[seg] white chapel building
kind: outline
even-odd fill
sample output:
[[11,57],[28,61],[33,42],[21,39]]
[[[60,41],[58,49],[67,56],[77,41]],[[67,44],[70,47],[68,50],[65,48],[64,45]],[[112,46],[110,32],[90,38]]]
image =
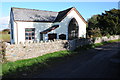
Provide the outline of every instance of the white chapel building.
[[85,38],[86,36],[86,26],[87,22],[85,20],[77,10],[77,9],[73,7],[59,12],[48,11],[42,10],[31,9],[21,8],[17,8],[13,7],[11,8],[10,17],[10,23],[9,23],[11,34],[11,44],[16,43],[28,41],[39,41],[44,40],[42,41],[49,40],[58,39],[67,40],[71,40],[77,38]]

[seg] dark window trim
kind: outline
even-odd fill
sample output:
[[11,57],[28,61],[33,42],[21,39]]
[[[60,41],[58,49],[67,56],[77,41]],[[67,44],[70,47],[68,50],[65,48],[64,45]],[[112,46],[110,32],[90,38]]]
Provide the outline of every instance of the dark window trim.
[[78,38],[79,32],[79,26],[77,20],[74,18],[73,17],[69,23],[68,28],[68,39],[71,40],[77,38]]
[[[35,39],[35,28],[25,28],[25,36],[25,40],[36,40]],[[26,29],[34,29],[34,31],[30,31],[26,31]],[[29,33],[33,34],[31,33],[34,32],[34,35],[29,35],[29,34]],[[32,38],[30,39],[29,38],[30,36]],[[28,37],[28,38],[28,39],[26,39],[26,37]],[[28,35],[27,35],[26,34],[27,32],[28,34]],[[33,38],[34,36],[34,39],[32,39]]]

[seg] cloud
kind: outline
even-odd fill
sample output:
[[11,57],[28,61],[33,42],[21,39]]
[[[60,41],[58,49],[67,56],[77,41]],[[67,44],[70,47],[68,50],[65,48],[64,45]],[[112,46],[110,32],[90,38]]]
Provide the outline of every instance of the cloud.
[[5,17],[0,18],[0,30],[2,30],[10,27],[8,27],[8,26],[10,18],[9,16]]

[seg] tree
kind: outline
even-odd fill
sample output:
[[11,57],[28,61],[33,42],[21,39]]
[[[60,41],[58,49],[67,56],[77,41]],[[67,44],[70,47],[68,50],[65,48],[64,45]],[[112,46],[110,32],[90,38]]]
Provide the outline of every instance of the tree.
[[[120,34],[120,23],[119,25],[120,21],[120,10],[118,9],[113,9],[109,11],[105,11],[105,13],[103,13],[100,15],[95,15],[91,17],[88,21],[88,33],[90,33],[91,31],[92,35],[97,33],[98,34],[98,36],[101,36],[99,35],[100,34],[103,36],[110,35],[114,35],[118,34],[116,35]],[[100,32],[99,33],[97,32],[93,31],[95,30],[98,31]]]
[[119,24],[119,19],[120,11],[119,13],[120,10],[114,9],[113,9],[109,11],[105,11],[105,13],[101,13],[103,14],[99,16],[97,20],[98,20],[99,24],[98,22],[98,26],[101,30],[102,28],[102,34],[104,35],[108,34],[112,35],[117,34],[120,32],[119,27],[120,27]]
[[87,34],[89,37],[100,37],[101,36],[101,32],[99,26],[98,28],[98,23],[97,19],[99,15],[93,15],[88,21]]

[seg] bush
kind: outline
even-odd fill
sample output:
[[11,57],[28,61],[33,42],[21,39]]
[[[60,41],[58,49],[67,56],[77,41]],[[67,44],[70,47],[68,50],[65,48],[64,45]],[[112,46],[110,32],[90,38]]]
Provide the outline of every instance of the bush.
[[94,28],[96,29],[87,29],[87,33],[89,36],[90,37],[101,37],[102,36],[101,32],[99,28]]

